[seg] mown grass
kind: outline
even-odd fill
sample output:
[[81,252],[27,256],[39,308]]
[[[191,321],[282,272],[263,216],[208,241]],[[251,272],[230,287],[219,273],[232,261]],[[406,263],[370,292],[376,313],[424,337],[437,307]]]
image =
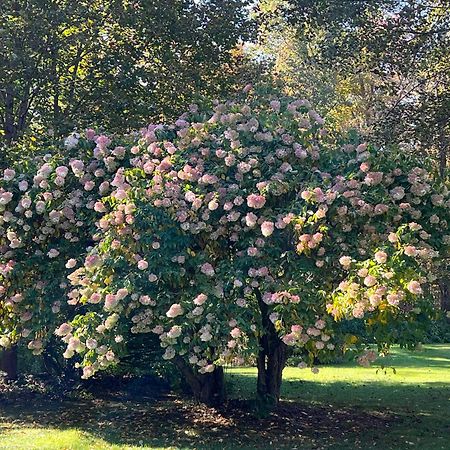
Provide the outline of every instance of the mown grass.
[[34,450],[49,449],[85,449],[89,448],[102,449],[111,449],[108,443],[99,438],[96,438],[88,434],[75,429],[65,430],[57,430],[27,427],[21,428],[14,428],[4,434],[0,439],[2,449],[8,449],[12,450],[17,449],[23,450],[24,449]]
[[[9,430],[3,430],[0,436],[0,449],[5,450],[138,450],[153,449],[151,450],[174,449],[178,447],[154,446],[149,447],[138,442],[134,445],[122,444],[115,444],[94,434],[77,429],[38,428],[30,426],[28,427],[12,428]],[[113,430],[111,430],[111,437],[115,440]]]
[[[202,410],[203,419],[198,422],[189,415],[195,406],[178,399],[174,407],[174,400],[150,405],[121,402],[110,405],[105,413],[96,412],[94,404],[89,411],[66,404],[48,406],[28,404],[20,404],[2,409],[0,403],[0,450],[70,450],[203,448],[208,449],[233,448],[352,449],[356,448],[442,450],[450,449],[450,345],[432,345],[413,353],[397,349],[369,369],[350,364],[321,367],[318,375],[313,374],[307,369],[285,368],[282,393],[284,409],[292,406],[285,423],[283,418],[272,416],[262,422],[248,415],[241,422],[239,414],[223,412],[220,420],[228,421],[226,426],[221,426],[208,410]],[[232,398],[251,398],[254,394],[256,370],[252,368],[227,369],[227,382]]]
[[[420,351],[411,352],[394,348],[389,356],[380,359],[369,369],[350,364],[321,367],[317,375],[306,369],[288,368],[283,372],[284,380],[282,395],[285,399],[310,405],[328,406],[334,409],[351,409],[384,415],[390,415],[394,418],[387,434],[368,430],[365,435],[360,437],[362,442],[382,448],[404,449],[414,447],[426,450],[450,449],[450,345],[440,345],[426,346]],[[254,368],[232,369],[229,374],[234,395],[245,396],[253,389],[256,372]],[[351,448],[335,443],[329,448]]]

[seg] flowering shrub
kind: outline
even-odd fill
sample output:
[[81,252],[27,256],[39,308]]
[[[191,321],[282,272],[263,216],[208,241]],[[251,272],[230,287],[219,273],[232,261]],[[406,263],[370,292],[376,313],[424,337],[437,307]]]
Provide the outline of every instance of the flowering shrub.
[[[425,291],[441,268],[448,249],[448,191],[431,172],[389,151],[378,151],[365,144],[340,144],[327,134],[323,120],[305,100],[260,98],[251,92],[243,103],[216,103],[210,114],[193,107],[172,125],[153,125],[119,142],[88,129],[84,138],[73,134],[64,143],[71,157],[45,157],[45,162],[18,175],[10,168],[4,171],[0,199],[2,211],[1,260],[1,344],[5,346],[22,336],[34,353],[39,353],[53,330],[67,345],[64,357],[76,357],[85,378],[118,361],[130,332],[158,334],[165,360],[173,360],[194,383],[226,362],[239,363],[245,355],[256,354],[258,363],[258,393],[277,398],[288,348],[300,348],[304,356],[302,366],[311,365],[317,356],[331,357],[356,341],[341,333],[335,322],[343,317],[364,320],[379,344],[413,345],[419,337],[417,331],[432,313],[432,305]],[[363,364],[374,359],[372,355],[360,357]]]

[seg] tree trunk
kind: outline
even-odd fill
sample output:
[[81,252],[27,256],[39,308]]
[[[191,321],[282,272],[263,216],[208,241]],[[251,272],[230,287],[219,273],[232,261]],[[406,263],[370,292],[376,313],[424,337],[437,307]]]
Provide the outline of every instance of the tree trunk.
[[257,381],[257,394],[259,399],[265,404],[269,406],[275,406],[279,403],[282,380],[282,373],[288,357],[287,347],[278,336],[273,323],[269,320],[269,313],[268,306],[264,303],[260,294],[257,294],[263,329],[263,333],[260,338],[260,350],[258,354],[257,363],[258,374]]
[[258,397],[268,404],[277,405],[279,401],[282,381],[282,373],[286,363],[287,357],[286,345],[278,339],[278,342],[273,342],[269,347],[268,351],[263,348],[263,349],[259,351],[257,362],[258,373],[257,384],[257,391]]
[[446,312],[450,311],[450,299],[449,284],[449,280],[447,277],[443,277],[439,282],[439,285],[441,297],[441,311]]
[[57,355],[51,345],[47,345],[42,355],[44,366],[46,372],[49,376],[56,377],[60,378],[60,377],[64,376],[65,372],[64,367],[60,363]]
[[194,396],[195,400],[210,406],[216,406],[222,404],[225,399],[224,374],[222,367],[216,367],[212,373],[201,374],[197,372],[187,363],[181,358],[181,357],[177,357],[174,361],[191,390]]
[[29,84],[24,90],[21,98],[16,98],[14,90],[11,86],[7,86],[5,93],[2,97],[4,98],[4,119],[2,120],[3,126],[3,130],[6,142],[10,145],[19,138],[25,129],[27,124],[27,120],[32,98],[31,99],[30,86]]
[[9,146],[15,140],[16,136],[16,128],[14,122],[14,94],[13,90],[11,86],[7,86],[5,94],[5,105],[4,103],[5,110],[4,117],[5,115],[4,122],[4,132],[5,138]]
[[6,373],[5,379],[9,380],[13,380],[17,379],[18,373],[18,366],[17,362],[18,358],[17,346],[15,345],[10,348],[3,350],[0,359],[0,371]]
[[441,131],[440,132],[439,147],[438,152],[439,150],[439,170],[441,177],[445,177],[447,165],[447,157],[448,143],[448,139],[445,132],[445,125],[442,125]]

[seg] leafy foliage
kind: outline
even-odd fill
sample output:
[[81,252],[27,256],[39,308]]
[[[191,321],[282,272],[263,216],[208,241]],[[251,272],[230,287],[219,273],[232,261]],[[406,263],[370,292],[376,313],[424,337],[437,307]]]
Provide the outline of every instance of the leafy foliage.
[[[5,169],[2,182],[1,344],[5,346],[24,338],[34,354],[41,354],[54,331],[67,346],[64,356],[75,359],[85,378],[118,362],[132,334],[156,334],[164,351],[163,359],[191,365],[201,374],[211,373],[218,364],[243,361],[242,357],[256,354],[268,343],[300,349],[303,365],[312,365],[316,359],[330,360],[347,348],[359,348],[359,338],[346,332],[336,321],[347,319],[362,321],[381,349],[396,343],[413,348],[420,341],[434,313],[434,304],[428,290],[445,267],[448,249],[448,189],[425,161],[419,162],[388,149],[379,150],[366,144],[342,143],[326,130],[323,120],[306,100],[261,97],[247,85],[245,102],[215,103],[212,110],[201,110],[195,105],[172,124],[150,126],[121,139],[86,131],[86,136],[69,135],[62,154],[29,160],[25,171]],[[374,354],[362,354],[360,362],[367,365]]]
[[88,125],[104,127],[114,132],[133,129],[150,119],[157,120],[179,114],[193,99],[205,96],[223,95],[231,90],[242,58],[238,43],[249,36],[250,29],[244,1],[212,1],[204,2],[173,0],[155,1],[140,0],[132,2],[119,0],[101,1],[68,1],[50,2],[46,0],[19,1],[4,0],[0,12],[0,31],[3,46],[0,51],[0,117],[4,136],[7,142],[16,140],[31,127],[35,130],[50,130],[58,136]]
[[386,1],[359,1],[349,2],[289,0],[268,0],[260,2],[257,18],[260,24],[260,45],[258,51],[272,61],[274,78],[280,81],[289,92],[305,95],[316,102],[321,112],[334,121],[337,128],[357,127],[377,141],[384,144],[401,143],[411,151],[428,152],[436,157],[442,174],[446,168],[449,130],[448,111],[448,78],[450,9],[448,0],[433,1],[417,0],[408,2]]

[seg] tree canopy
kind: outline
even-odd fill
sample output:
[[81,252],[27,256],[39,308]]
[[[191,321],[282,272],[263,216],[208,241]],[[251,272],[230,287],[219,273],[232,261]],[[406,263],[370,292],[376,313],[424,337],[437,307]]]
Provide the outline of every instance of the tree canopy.
[[31,126],[49,130],[58,135],[93,124],[114,131],[130,130],[151,119],[160,119],[177,115],[196,97],[222,95],[232,88],[240,57],[239,43],[249,37],[250,25],[244,1],[217,1],[199,2],[179,0],[161,1],[57,1],[37,0],[28,1],[5,0],[0,7],[0,117],[4,136],[8,142],[16,140]]
[[[131,333],[158,334],[165,360],[174,360],[188,375],[194,386],[222,365],[252,355],[258,359],[260,395],[278,399],[282,371],[290,348],[297,349],[304,365],[314,365],[316,358],[331,358],[351,347],[362,349],[357,338],[338,327],[342,318],[361,321],[381,348],[395,343],[413,347],[420,339],[434,310],[430,288],[445,266],[448,249],[448,189],[428,165],[396,153],[395,149],[381,149],[328,132],[323,119],[306,100],[260,96],[248,87],[245,101],[216,102],[211,111],[194,105],[174,123],[150,126],[123,138],[98,134],[90,128],[84,137],[74,134],[65,139],[66,151],[60,156],[46,156],[20,169],[5,169],[2,184],[2,346],[24,338],[34,353],[41,353],[54,332],[67,344],[64,357],[74,357],[86,377],[119,361]],[[362,362],[370,361],[370,353],[362,356]]]

